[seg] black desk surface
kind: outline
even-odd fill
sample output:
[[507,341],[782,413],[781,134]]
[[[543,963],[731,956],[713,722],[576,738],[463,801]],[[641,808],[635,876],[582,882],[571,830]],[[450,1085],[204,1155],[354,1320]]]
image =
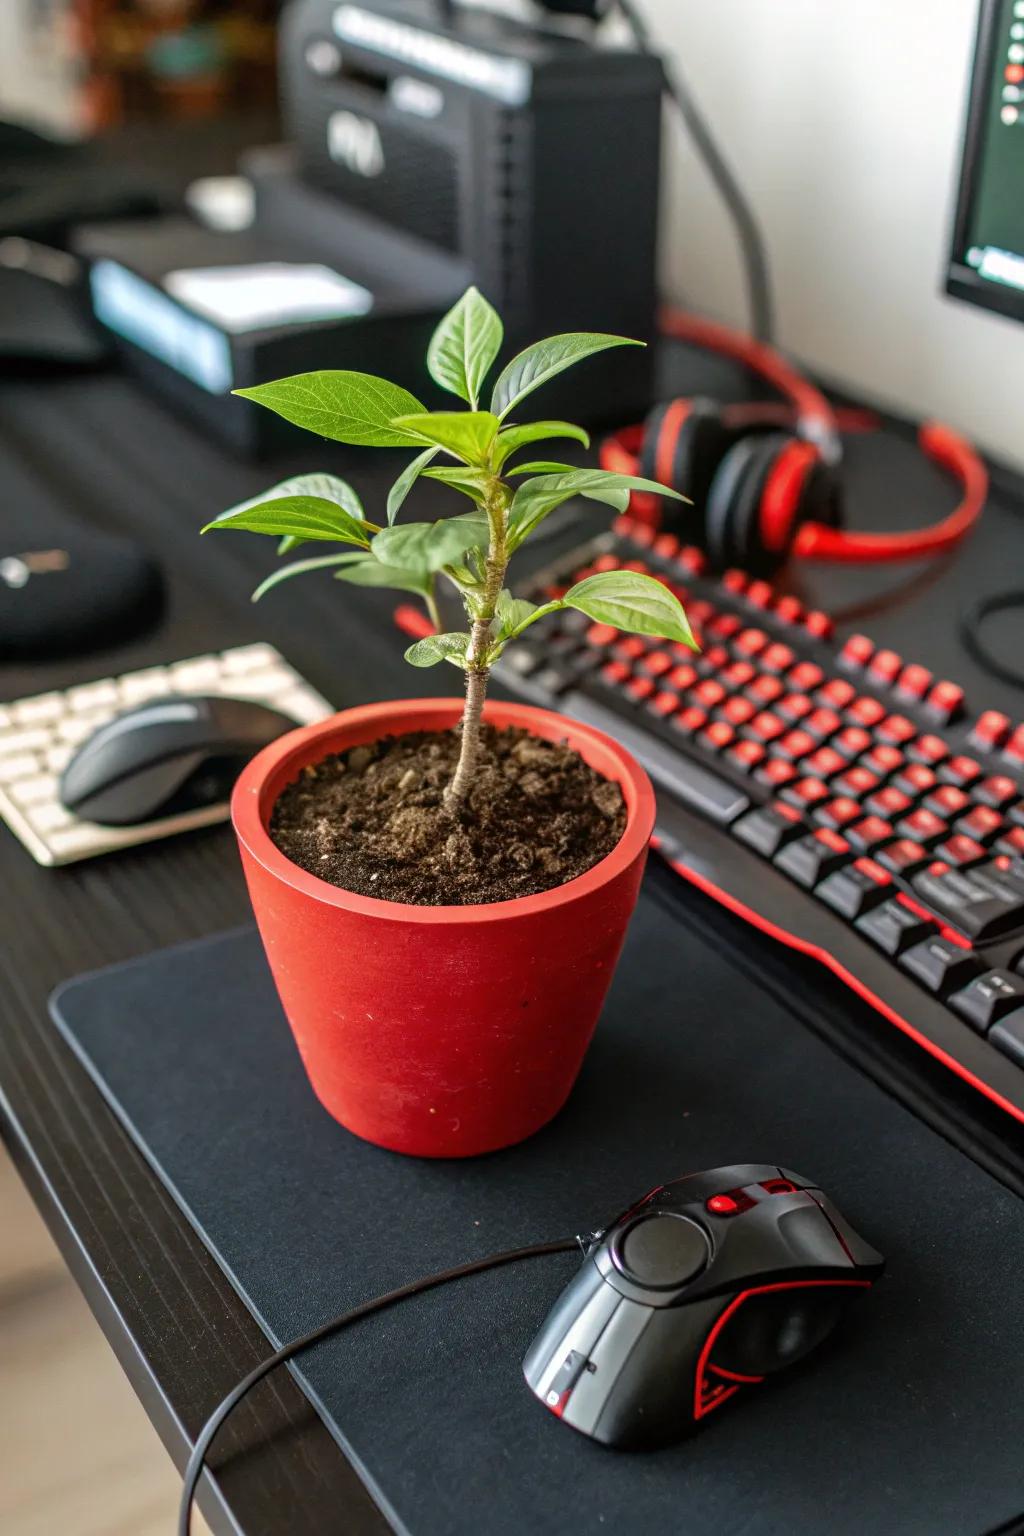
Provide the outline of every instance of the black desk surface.
[[[215,1263],[116,1122],[48,1019],[45,1002],[53,986],[76,973],[231,926],[247,918],[247,904],[229,829],[219,828],[56,872],[38,868],[0,827],[0,1083],[5,1138],[74,1273],[169,1449],[177,1459],[223,1393],[265,1353],[266,1341]],[[294,583],[253,611],[247,594],[274,558],[264,541],[237,536],[199,541],[194,532],[212,514],[291,472],[341,463],[373,506],[393,470],[378,456],[320,452],[312,440],[287,461],[263,468],[236,462],[118,374],[0,385],[0,484],[21,506],[57,503],[99,526],[143,538],[163,562],[169,581],[169,607],[159,631],[118,651],[45,666],[0,668],[0,699],[34,693],[258,638],[271,640],[337,705],[436,689],[433,676],[404,667],[386,596],[319,582]],[[1020,505],[1003,495],[993,498],[980,531],[954,557],[922,571],[804,569],[791,576],[793,591],[836,614],[843,630],[860,628],[965,684],[972,698],[1021,713],[1022,697],[987,681],[960,651],[955,618],[967,600],[1012,581],[1024,538]],[[224,1438],[231,1456],[218,1481],[224,1504],[217,1528],[259,1536],[282,1532],[379,1532],[380,1514],[293,1382],[283,1375],[256,1410],[240,1409]],[[932,519],[951,504],[949,484],[898,433],[850,442],[845,474],[853,518],[860,526],[912,526]],[[728,391],[728,376],[716,364],[680,358],[676,387]],[[827,995],[868,1034],[887,1029],[838,986],[822,978]]]

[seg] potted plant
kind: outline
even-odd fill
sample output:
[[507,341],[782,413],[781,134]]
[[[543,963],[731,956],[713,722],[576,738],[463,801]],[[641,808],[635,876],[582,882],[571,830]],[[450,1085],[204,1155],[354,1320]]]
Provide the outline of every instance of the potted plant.
[[[545,1124],[565,1102],[590,1040],[636,899],[653,823],[654,801],[647,775],[622,747],[598,731],[548,711],[486,700],[489,671],[508,646],[550,612],[570,608],[597,622],[696,648],[678,597],[653,577],[627,570],[594,573],[540,606],[510,595],[508,563],[544,518],[577,494],[625,510],[631,489],[666,492],[645,479],[550,461],[511,462],[519,451],[546,439],[588,440],[584,430],[568,422],[512,420],[532,391],[571,365],[606,348],[632,344],[626,338],[590,333],[555,336],[522,351],[500,372],[484,410],[480,393],[502,345],[502,321],[476,289],[470,288],[438,326],[426,356],[432,379],[464,402],[465,410],[429,412],[403,387],[359,372],[329,371],[288,378],[237,392],[322,436],[351,444],[409,448],[416,454],[390,489],[384,522],[371,521],[350,485],[324,473],[299,477],[216,519],[206,530],[240,529],[274,536],[283,554],[315,541],[343,547],[287,563],[261,584],[255,598],[298,574],[328,570],[340,581],[415,593],[423,600],[435,631],[405,652],[413,666],[448,664],[465,673],[464,701],[447,697],[357,707],[280,738],[252,760],[237,782],[231,810],[258,925],[281,999],[314,1089],[330,1113],[356,1134],[395,1151],[430,1156],[467,1156],[511,1145]],[[419,478],[437,480],[470,502],[470,509],[432,522],[395,522]],[[467,617],[464,630],[442,632],[435,592],[438,580],[457,591]]]

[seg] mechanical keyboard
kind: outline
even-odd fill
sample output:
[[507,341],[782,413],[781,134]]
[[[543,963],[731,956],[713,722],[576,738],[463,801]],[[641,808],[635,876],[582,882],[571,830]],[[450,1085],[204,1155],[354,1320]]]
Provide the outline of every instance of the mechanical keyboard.
[[663,579],[685,603],[703,651],[622,633],[569,610],[546,617],[497,664],[494,676],[517,695],[587,721],[616,737],[645,765],[658,791],[656,848],[680,875],[783,944],[816,958],[909,1037],[1019,1121],[1024,1121],[1024,727],[991,710],[970,718],[961,688],[857,634],[837,645],[829,618],[738,570],[707,577],[702,553],[624,516],[606,533],[543,574],[526,594],[543,602],[595,571],[625,566]]
[[117,713],[155,698],[177,694],[218,694],[263,702],[294,718],[297,724],[308,724],[332,714],[331,706],[270,645],[259,643],[199,656],[0,705],[0,816],[40,865],[63,865],[215,823],[228,817],[228,805],[220,802],[134,826],[106,827],[74,817],[59,801],[58,779],[77,747]]

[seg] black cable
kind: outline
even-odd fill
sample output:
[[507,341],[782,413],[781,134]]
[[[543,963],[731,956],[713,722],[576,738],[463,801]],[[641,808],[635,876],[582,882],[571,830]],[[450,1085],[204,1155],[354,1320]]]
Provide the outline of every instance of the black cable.
[[589,1239],[574,1236],[502,1252],[424,1277],[360,1304],[285,1345],[254,1368],[224,1399],[208,1420],[194,1443],[185,1471],[178,1518],[178,1536],[189,1536],[192,1505],[208,1452],[216,1435],[229,1415],[254,1386],[273,1370],[307,1348],[354,1322],[404,1299],[419,1294],[442,1284],[523,1259],[580,1249],[586,1251]]
[[[752,335],[771,346],[774,341],[774,321],[769,264],[764,238],[753,210],[718,146],[708,124],[679,68],[663,59],[668,91],[704,165],[725,205],[736,229],[746,276]],[[631,0],[617,0],[618,7],[626,21],[641,52],[655,54],[649,28]]]
[[965,648],[977,664],[997,679],[1015,687],[1024,688],[1024,670],[1014,669],[996,657],[983,637],[983,625],[990,616],[998,612],[1024,607],[1024,590],[1017,589],[990,595],[981,599],[962,615],[960,623],[961,638]]

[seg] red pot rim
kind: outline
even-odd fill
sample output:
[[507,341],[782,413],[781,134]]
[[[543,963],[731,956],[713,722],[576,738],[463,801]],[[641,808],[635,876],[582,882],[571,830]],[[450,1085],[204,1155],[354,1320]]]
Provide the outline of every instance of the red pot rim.
[[299,893],[330,905],[378,919],[429,924],[507,920],[511,916],[539,914],[591,893],[628,868],[647,846],[654,828],[655,794],[645,771],[620,743],[592,726],[538,707],[488,699],[483,718],[502,725],[518,725],[545,739],[566,739],[596,771],[619,783],[626,801],[627,825],[617,845],[591,869],[560,886],[537,894],[487,904],[431,906],[393,902],[344,890],[301,869],[278,849],[266,831],[270,810],[280,792],[317,754],[309,749],[324,740],[323,757],[330,752],[329,738],[354,729],[360,734],[347,745],[420,729],[444,729],[459,720],[462,700],[452,697],[395,701],[357,706],[278,738],[250,760],[236,781],[230,805],[235,834],[250,855],[268,872]]

